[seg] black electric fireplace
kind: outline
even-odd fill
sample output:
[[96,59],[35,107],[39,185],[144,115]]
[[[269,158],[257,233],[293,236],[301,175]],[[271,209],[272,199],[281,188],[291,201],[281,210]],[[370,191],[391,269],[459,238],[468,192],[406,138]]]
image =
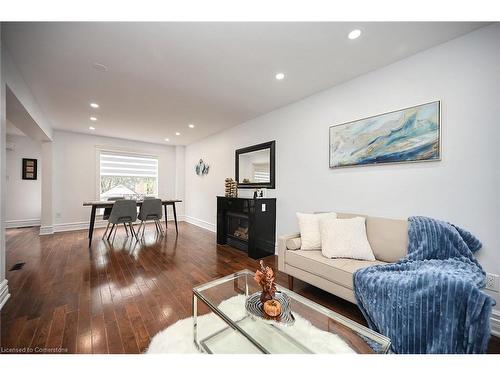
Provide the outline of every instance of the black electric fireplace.
[[241,198],[217,197],[217,243],[221,245],[229,245],[235,248],[246,252],[251,257],[255,259],[261,258],[275,253],[276,207],[276,198],[261,198],[257,199]]

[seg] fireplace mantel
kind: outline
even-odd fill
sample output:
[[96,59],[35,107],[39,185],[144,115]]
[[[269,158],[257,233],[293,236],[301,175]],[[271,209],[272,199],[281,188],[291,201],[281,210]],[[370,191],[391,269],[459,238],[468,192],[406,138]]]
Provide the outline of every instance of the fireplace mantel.
[[249,257],[256,259],[275,254],[276,222],[276,198],[236,198],[217,196],[217,243],[220,245],[229,245],[240,250],[247,252]]

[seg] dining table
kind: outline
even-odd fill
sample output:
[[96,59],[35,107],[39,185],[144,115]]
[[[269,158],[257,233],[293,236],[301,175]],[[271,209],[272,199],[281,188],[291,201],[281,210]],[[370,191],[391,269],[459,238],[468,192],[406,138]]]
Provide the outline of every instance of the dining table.
[[[89,248],[91,247],[94,228],[97,209],[112,208],[115,202],[113,201],[84,201],[83,204],[84,207],[91,207],[90,218],[89,231],[88,235],[89,241]],[[178,225],[176,211],[176,203],[182,202],[182,200],[174,199],[162,199],[162,206],[164,207],[165,219],[165,226],[168,230],[167,217],[167,207],[170,206],[172,207],[174,218],[176,230],[176,234],[178,235]],[[137,200],[137,205],[139,208],[142,204],[143,200]]]

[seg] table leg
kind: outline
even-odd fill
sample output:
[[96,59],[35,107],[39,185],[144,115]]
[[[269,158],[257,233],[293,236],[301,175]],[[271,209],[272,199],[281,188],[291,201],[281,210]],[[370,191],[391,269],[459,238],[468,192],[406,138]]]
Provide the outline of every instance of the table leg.
[[178,235],[178,225],[176,213],[176,208],[175,201],[172,205],[173,209],[174,219],[176,228],[176,232]]
[[92,206],[90,218],[89,235],[88,233],[89,241],[89,249],[91,246],[93,233],[95,221],[96,211],[96,206]]
[[165,223],[166,229],[168,229],[167,218],[167,204],[164,205],[164,209]]

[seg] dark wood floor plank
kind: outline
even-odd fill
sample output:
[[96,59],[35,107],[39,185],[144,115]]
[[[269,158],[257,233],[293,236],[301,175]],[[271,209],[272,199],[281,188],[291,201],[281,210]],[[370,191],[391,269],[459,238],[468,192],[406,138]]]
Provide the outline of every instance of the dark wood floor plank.
[[74,310],[76,311],[71,311],[66,314],[64,331],[62,344],[62,348],[67,349],[67,353],[75,353],[77,349],[77,342],[76,342],[78,330],[78,310]]
[[91,327],[92,349],[92,353],[102,354],[106,354],[109,352],[108,349],[106,329],[104,318],[104,315],[101,313],[97,315],[93,315],[91,319]]
[[52,322],[53,314],[53,310],[47,310],[41,314],[39,322],[32,342],[30,348],[43,348],[47,347],[47,341],[51,326]]
[[[245,268],[255,270],[259,264],[240,251],[228,246],[216,246],[214,233],[183,222],[179,224],[180,235],[175,236],[175,226],[169,226],[166,237],[156,238],[153,224],[147,227],[145,237],[137,244],[120,229],[113,243],[101,240],[103,229],[96,230],[92,247],[89,252],[86,231],[65,232],[47,236],[39,236],[37,228],[10,229],[6,231],[7,269],[19,261],[27,263],[21,270],[7,272],[11,297],[1,312],[1,347],[27,346],[41,348],[61,347],[71,353],[143,353],[154,334],[181,319],[191,315],[192,287]],[[293,290],[362,324],[366,323],[359,309],[354,305],[297,279]],[[489,345],[489,353],[500,353],[500,339],[493,337]],[[277,283],[287,286],[287,276],[278,272]],[[277,258],[272,256],[264,260],[276,269]]]
[[6,342],[5,346],[8,347],[15,347],[19,346],[17,344],[20,336],[25,326],[27,319],[26,315],[15,320],[11,326],[7,328]]
[[84,354],[91,354],[92,352],[92,336],[90,332],[88,332],[84,334],[79,334],[77,338],[77,353]]
[[90,300],[85,296],[81,295],[79,302],[79,311],[78,309],[79,314],[78,321],[78,334],[82,335],[86,335],[91,333],[91,323],[90,304]]
[[[122,339],[120,335],[120,331],[118,327],[118,322],[117,324],[116,319],[105,321],[106,329],[106,338],[107,340],[109,353],[114,354],[121,354],[126,352],[123,348]],[[114,316],[114,311],[113,314]]]
[[48,338],[47,343],[47,348],[61,348],[63,339],[64,330],[66,319],[66,306],[65,305],[59,306],[54,310],[51,327]]
[[135,336],[138,347],[141,353],[145,351],[151,339],[144,323],[142,317],[138,308],[135,303],[125,303],[125,309],[132,326]]
[[115,308],[115,313],[120,334],[122,341],[123,346],[126,353],[131,353],[135,354],[140,353],[132,326],[125,309],[124,305],[120,305]]
[[32,319],[27,321],[21,334],[19,338],[17,345],[20,348],[29,348],[31,345],[33,341],[40,319],[41,318],[35,318],[37,319]]

